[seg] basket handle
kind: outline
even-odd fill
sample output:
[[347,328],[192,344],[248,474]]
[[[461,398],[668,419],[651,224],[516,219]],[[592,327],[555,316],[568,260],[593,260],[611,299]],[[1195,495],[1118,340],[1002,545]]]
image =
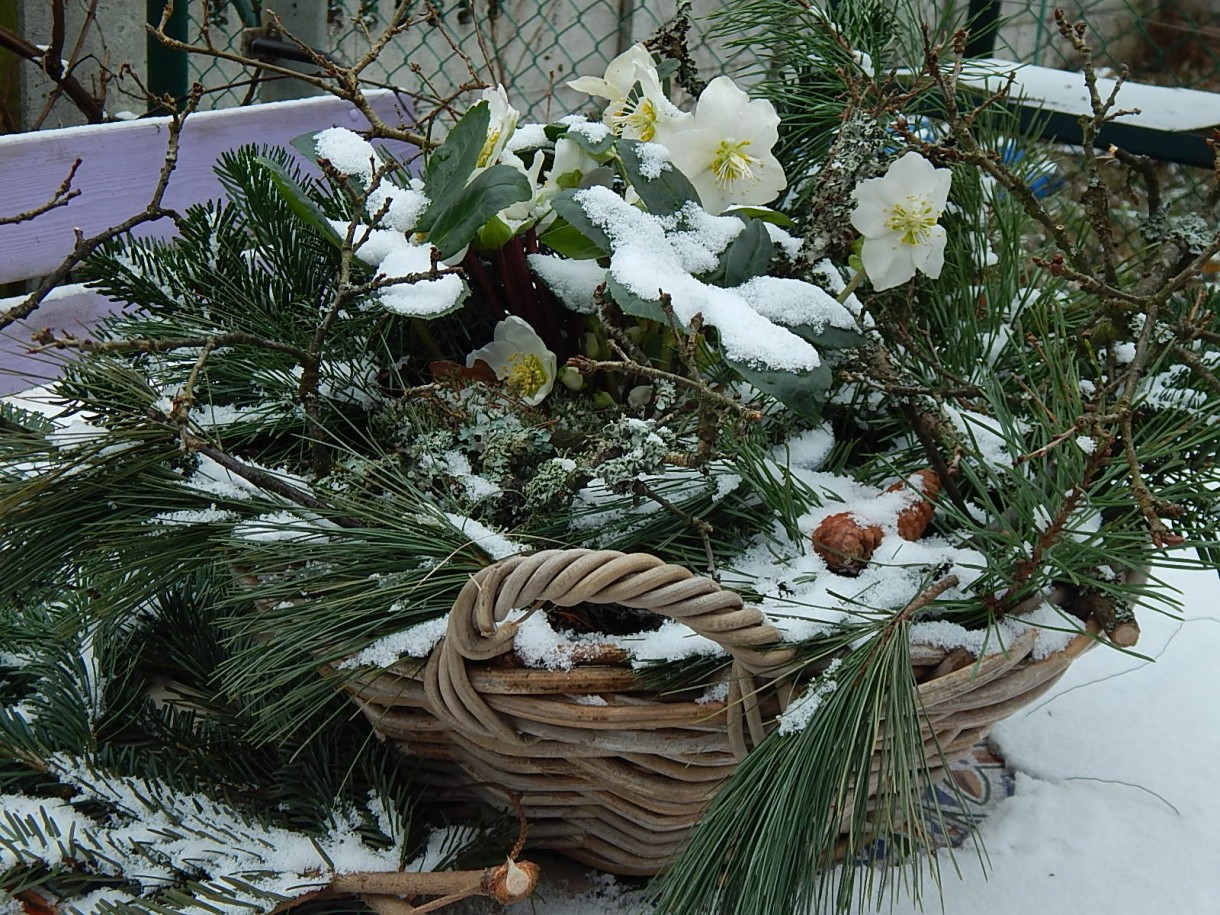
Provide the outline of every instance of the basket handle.
[[[466,672],[466,662],[486,660],[510,651],[516,632],[516,623],[503,622],[510,611],[544,601],[560,606],[615,603],[652,612],[679,621],[725,648],[733,658],[733,692],[752,705],[754,675],[776,675],[793,660],[793,649],[781,647],[780,635],[759,609],[745,607],[739,595],[721,589],[718,583],[648,554],[568,548],[506,558],[475,573],[459,593],[449,617],[446,637],[430,656],[425,682],[431,705],[452,726],[519,745],[527,742],[476,694]],[[761,739],[761,724],[749,721],[752,738]]]

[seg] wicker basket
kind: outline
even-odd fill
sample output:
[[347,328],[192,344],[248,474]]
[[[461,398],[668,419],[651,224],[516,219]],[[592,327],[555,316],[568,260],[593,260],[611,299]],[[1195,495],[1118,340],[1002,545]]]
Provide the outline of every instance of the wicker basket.
[[[348,688],[377,730],[419,763],[422,773],[449,802],[481,801],[510,812],[518,802],[529,822],[531,846],[553,849],[603,870],[626,875],[655,875],[681,848],[715,792],[799,686],[791,672],[793,655],[761,613],[712,581],[650,555],[584,550],[552,550],[503,560],[476,573],[456,598],[445,637],[425,662],[407,662],[365,675]],[[511,609],[545,605],[569,607],[581,604],[611,604],[644,609],[679,621],[723,646],[733,656],[727,699],[700,702],[698,693],[657,696],[644,691],[620,649],[589,650],[569,670],[525,669],[512,653],[516,624],[503,622]],[[911,646],[926,723],[926,756],[933,770],[966,754],[997,722],[1045,692],[1095,639],[1088,633],[1074,638],[1065,648],[1039,661],[1030,656],[1037,636],[1031,631],[982,659],[938,648]],[[600,695],[606,704],[588,704],[588,694]]]

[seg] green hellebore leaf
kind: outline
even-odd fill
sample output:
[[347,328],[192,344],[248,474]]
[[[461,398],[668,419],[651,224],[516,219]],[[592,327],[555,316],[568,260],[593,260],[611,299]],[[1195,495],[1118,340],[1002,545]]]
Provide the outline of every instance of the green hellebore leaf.
[[502,219],[498,216],[494,216],[478,230],[476,238],[477,245],[481,250],[492,251],[497,250],[505,245],[514,235],[512,228]]
[[480,100],[455,125],[442,145],[430,153],[425,167],[424,192],[432,202],[417,226],[418,231],[430,232],[434,223],[452,208],[452,204],[463,191],[478,162],[479,156],[487,140],[487,133],[490,122],[490,113],[488,103]]
[[602,249],[585,235],[563,220],[557,220],[549,229],[539,236],[539,242],[567,258],[577,260],[595,259],[599,257],[606,256],[608,252]]
[[565,190],[558,193],[552,202],[552,209],[574,230],[585,237],[590,245],[594,247],[602,254],[608,254],[613,250],[610,240],[603,230],[591,221],[580,204],[575,200],[575,190]]
[[831,369],[824,363],[811,371],[799,373],[761,368],[725,358],[728,362],[745,381],[773,397],[800,417],[812,421],[820,420],[826,401],[826,396],[833,379]]
[[830,326],[815,327],[811,325],[805,324],[792,326],[789,329],[814,345],[822,353],[828,350],[841,350],[857,348],[867,342],[867,338],[857,330]]
[[644,299],[617,282],[611,274],[607,273],[607,292],[624,313],[633,316],[668,324],[668,319],[660,305],[659,294],[657,299]]
[[299,219],[337,248],[343,247],[344,239],[329,222],[320,207],[294,179],[276,162],[263,156],[256,156],[253,161],[266,170],[276,190]]
[[590,155],[602,161],[610,153],[618,139],[614,133],[609,131],[600,139],[596,140],[592,139],[582,131],[573,130],[569,128],[565,133],[560,134],[573,142]]
[[755,219],[767,223],[773,224],[785,229],[795,229],[797,225],[795,221],[783,213],[766,207],[746,206],[734,206],[727,209],[723,215],[729,215],[738,216],[744,219]]
[[722,253],[717,268],[706,278],[709,283],[727,288],[736,287],[756,277],[765,275],[773,258],[775,247],[763,223],[757,220],[748,220],[743,230]]
[[318,131],[311,131],[292,138],[289,143],[298,153],[304,159],[315,164],[317,163],[316,143],[316,138]]
[[668,215],[679,211],[688,203],[701,204],[698,192],[687,178],[672,164],[662,170],[654,177],[647,177],[642,173],[641,148],[645,144],[632,140],[619,141],[618,148],[626,178],[639,195],[649,212],[655,215]]
[[[530,199],[533,191],[526,176],[509,165],[495,165],[482,172],[449,199],[448,205],[431,220],[428,238],[432,245],[437,248],[442,259],[454,255],[471,241],[487,222],[508,206]],[[428,212],[432,212],[437,205],[435,198]]]

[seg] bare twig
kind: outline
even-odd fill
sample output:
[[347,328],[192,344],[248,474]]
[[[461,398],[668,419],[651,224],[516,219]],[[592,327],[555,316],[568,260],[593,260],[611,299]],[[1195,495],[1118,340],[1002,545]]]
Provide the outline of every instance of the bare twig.
[[392,126],[386,122],[374,108],[361,87],[360,73],[372,62],[383,47],[411,23],[401,21],[408,3],[403,2],[365,55],[350,66],[344,67],[322,58],[288,32],[282,32],[284,38],[311,52],[323,68],[323,75],[313,75],[210,45],[195,45],[180,41],[166,34],[169,8],[157,25],[147,24],[147,29],[154,37],[169,49],[236,63],[268,75],[291,78],[312,86],[350,103],[363,115],[370,125],[369,135],[375,138],[402,141],[424,148],[431,148],[436,145],[420,132]]
[[39,66],[63,93],[68,96],[89,123],[102,123],[105,119],[104,110],[99,102],[76,78],[71,71],[65,72],[59,57],[48,60],[49,51],[45,51],[5,27],[0,26],[0,46]]
[[106,341],[78,338],[69,333],[56,337],[48,332],[37,335],[35,339],[39,345],[30,348],[31,353],[49,350],[72,350],[84,353],[167,352],[179,349],[204,347],[210,343],[216,348],[231,346],[248,346],[285,353],[300,361],[306,358],[306,352],[298,347],[281,342],[239,332],[215,335],[211,337],[155,339],[136,338]]
[[172,424],[171,428],[179,433],[183,447],[190,451],[209,457],[221,466],[262,490],[280,496],[297,505],[317,512],[340,527],[357,528],[367,526],[356,518],[334,516],[333,508],[306,491],[265,470],[248,464],[192,433]]
[[11,225],[31,220],[51,210],[64,206],[73,199],[80,195],[80,190],[70,187],[81,164],[82,160],[78,157],[73,163],[68,174],[48,200],[39,206],[13,216],[0,216],[0,225]]
[[591,375],[600,371],[619,372],[668,381],[697,391],[700,395],[725,406],[748,421],[756,422],[762,419],[762,414],[757,410],[716,391],[702,382],[655,368],[627,361],[600,361],[581,356],[573,356],[566,362],[584,376]]
[[708,560],[707,575],[715,580],[719,580],[713,547],[710,538],[715,529],[712,524],[685,511],[663,496],[642,480],[637,480],[631,485],[635,494],[649,499],[682,521],[700,536]]

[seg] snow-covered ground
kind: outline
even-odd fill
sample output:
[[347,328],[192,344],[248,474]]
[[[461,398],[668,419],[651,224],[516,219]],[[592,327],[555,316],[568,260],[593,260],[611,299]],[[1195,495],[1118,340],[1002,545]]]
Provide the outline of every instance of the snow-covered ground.
[[[1050,695],[998,726],[993,736],[1017,774],[1016,791],[981,828],[989,863],[985,867],[970,848],[941,856],[945,915],[1215,915],[1220,912],[1220,581],[1212,571],[1165,573],[1164,586],[1181,591],[1182,620],[1146,611],[1140,615],[1143,636],[1138,647],[1152,662],[1097,648],[1075,663]],[[574,894],[551,886],[540,901],[523,903],[509,911],[542,915],[625,915],[640,912],[638,898],[607,881],[596,889]],[[899,898],[892,915],[914,915],[921,910],[911,899]],[[939,912],[934,889],[924,902],[928,913]]]

